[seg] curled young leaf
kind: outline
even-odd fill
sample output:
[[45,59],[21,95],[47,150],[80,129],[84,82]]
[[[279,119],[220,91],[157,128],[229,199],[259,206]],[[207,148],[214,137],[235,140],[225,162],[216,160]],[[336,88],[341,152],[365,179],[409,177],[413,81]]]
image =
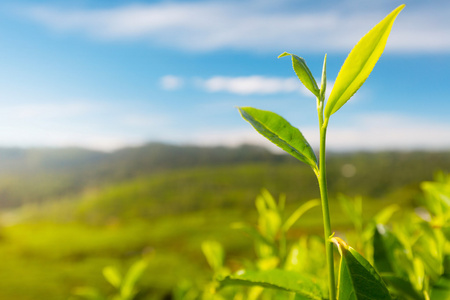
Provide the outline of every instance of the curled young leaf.
[[344,105],[362,85],[368,77],[383,52],[393,24],[397,16],[405,5],[400,5],[367,33],[357,44],[352,50],[345,61],[337,77],[325,108],[325,117],[328,118]]
[[292,59],[293,68],[297,76],[307,89],[311,91],[316,97],[320,97],[319,96],[320,91],[315,80],[304,59],[296,55],[285,52],[278,56],[278,58],[291,55]]
[[385,284],[382,280],[380,276],[367,260],[351,247],[346,244],[343,240],[337,237],[334,237],[330,240],[335,243],[338,248],[341,258],[339,270],[338,295],[338,300],[378,299],[376,300],[391,300],[389,292]]
[[290,123],[280,116],[273,112],[261,110],[250,107],[241,107],[239,110],[243,118],[247,121],[262,135],[279,147],[299,160],[306,163],[311,166],[316,173],[317,170],[317,159],[311,147],[298,128],[293,127]]

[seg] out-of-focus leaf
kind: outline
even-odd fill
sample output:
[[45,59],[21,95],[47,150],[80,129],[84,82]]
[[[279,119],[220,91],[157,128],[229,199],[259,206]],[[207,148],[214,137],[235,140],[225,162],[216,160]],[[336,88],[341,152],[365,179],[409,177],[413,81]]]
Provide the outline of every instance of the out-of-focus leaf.
[[264,199],[266,203],[268,208],[275,211],[278,211],[278,207],[273,197],[267,189],[262,189],[261,194],[262,198]]
[[133,264],[128,271],[123,280],[123,283],[121,289],[121,296],[125,299],[132,299],[136,293],[137,292],[135,287],[137,282],[147,268],[148,264],[148,260],[146,259],[141,259]]
[[120,288],[122,281],[122,277],[118,269],[112,266],[108,266],[103,269],[103,274],[105,278],[112,286],[116,288]]
[[387,284],[389,288],[390,289],[394,291],[394,292],[402,297],[405,297],[406,299],[415,300],[425,300],[424,296],[416,290],[414,288],[410,281],[407,280],[403,278],[401,278],[391,273],[390,274],[384,273],[381,274],[381,275],[383,279]]
[[276,145],[299,160],[306,163],[312,167],[315,172],[317,171],[317,159],[311,147],[302,134],[298,129],[294,127],[282,117],[272,112],[257,109],[249,107],[241,107],[239,110],[243,118],[249,122],[257,131]]
[[404,7],[403,4],[394,10],[364,36],[351,51],[343,65],[337,77],[326,105],[324,114],[327,119],[344,105],[362,85],[366,80],[383,52],[394,21],[397,16]]
[[222,245],[216,241],[206,241],[202,243],[202,249],[203,253],[205,256],[209,265],[214,272],[218,272],[223,267],[224,259],[224,251]]
[[422,182],[421,187],[425,195],[426,201],[422,202],[430,212],[435,216],[442,216],[448,213],[450,209],[450,178],[448,182]]
[[435,300],[446,300],[450,299],[450,277],[441,276],[438,282],[433,286],[431,290],[430,299]]
[[278,269],[271,269],[273,270],[259,271],[243,271],[220,280],[221,286],[235,285],[258,286],[292,292],[299,294],[309,299],[322,299],[320,287],[318,286],[307,277],[295,272]]
[[308,201],[295,210],[292,214],[285,222],[282,227],[282,230],[286,232],[287,231],[291,228],[294,223],[305,213],[314,207],[319,206],[321,201],[317,199],[313,199],[313,200]]
[[278,58],[291,55],[292,59],[293,68],[297,76],[306,88],[312,92],[316,97],[320,97],[319,96],[320,91],[315,80],[304,59],[296,55],[285,52],[278,56]]
[[400,210],[400,206],[398,204],[394,204],[388,206],[375,215],[374,220],[376,223],[377,224],[386,224],[395,212],[399,211]]
[[338,197],[339,202],[342,209],[349,219],[351,220],[358,232],[361,232],[363,224],[362,211],[362,198],[358,196],[352,199],[342,194],[341,193]]
[[391,299],[388,289],[380,276],[367,260],[363,257],[351,247],[350,247],[341,239],[334,236],[331,240],[337,245],[341,258],[339,270],[338,297],[339,300],[378,299],[377,300]]
[[373,248],[374,250],[373,255],[374,265],[378,272],[383,273],[392,273],[400,277],[408,277],[404,270],[400,265],[400,261],[396,255],[402,255],[405,251],[404,247],[394,234],[388,230],[382,225],[377,225],[374,233],[373,244]]
[[261,235],[262,234],[252,227],[251,227],[239,222],[235,222],[237,223],[233,223],[231,227],[234,229],[238,229],[243,231],[249,235],[256,241],[271,247],[273,248],[275,247],[273,243],[265,237]]
[[95,289],[90,287],[77,287],[73,292],[74,295],[80,297],[82,297],[89,300],[102,300],[106,299]]

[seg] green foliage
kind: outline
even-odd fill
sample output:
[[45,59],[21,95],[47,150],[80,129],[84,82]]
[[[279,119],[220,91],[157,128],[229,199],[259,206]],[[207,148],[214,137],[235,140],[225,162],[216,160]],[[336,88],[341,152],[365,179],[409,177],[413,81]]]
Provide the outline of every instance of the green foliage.
[[224,286],[230,285],[259,286],[291,292],[298,294],[307,298],[308,299],[319,300],[321,292],[319,287],[309,278],[299,273],[285,270],[275,269],[265,270],[255,272],[249,271],[243,271],[234,275],[230,275],[221,280],[221,285]]
[[317,161],[314,152],[300,131],[291,125],[283,118],[273,112],[265,111],[249,107],[241,107],[239,110],[243,118],[249,122],[257,131],[276,145],[299,160],[311,166],[311,167],[315,172],[317,168]]
[[391,299],[390,295],[386,286],[380,276],[367,260],[352,248],[345,243],[342,239],[335,237],[331,239],[338,247],[341,258],[339,269],[338,292],[338,300],[359,299]]
[[131,265],[131,266],[123,277],[120,272],[115,266],[108,266],[103,269],[103,277],[114,287],[115,291],[113,294],[107,297],[102,296],[101,293],[94,288],[90,287],[80,287],[76,288],[73,294],[76,296],[89,300],[99,300],[103,299],[120,300],[135,300],[139,290],[136,286],[138,281],[148,266],[148,257],[144,257]]
[[[320,156],[319,165],[310,146],[299,130],[291,125],[284,119],[277,114],[248,107],[239,109],[242,117],[250,123],[256,130],[270,141],[312,168],[317,178],[320,190],[323,215],[324,234],[328,275],[328,288],[330,300],[336,300],[336,295],[333,248],[329,239],[332,235],[326,173],[325,153],[326,145],[326,135],[329,117],[346,103],[361,86],[367,78],[384,50],[392,26],[395,19],[405,5],[401,5],[367,33],[353,49],[342,67],[325,107],[326,73],[326,55],[323,63],[321,86],[320,90],[304,60],[298,56],[284,52],[279,57],[291,55],[294,70],[301,82],[316,96],[320,133]],[[338,299],[356,299],[369,298],[390,299],[389,294],[382,281],[368,262],[351,248],[338,242],[341,258]],[[268,223],[279,225],[277,214],[273,214]],[[360,212],[352,210],[349,206],[342,205],[349,214]],[[360,232],[362,226],[358,224]],[[260,208],[259,214],[263,215]],[[375,281],[375,286],[370,286]]]
[[368,77],[384,50],[387,40],[396,17],[405,6],[401,5],[393,11],[384,19],[379,23],[362,38],[352,50],[343,65],[337,77],[331,93],[327,102],[325,109],[325,117],[327,119],[344,105],[356,92],[362,85]]
[[303,58],[297,56],[286,52],[285,52],[278,56],[278,58],[291,55],[292,59],[293,68],[298,77],[305,87],[309,90],[317,97],[319,97],[320,91],[314,78],[306,63]]

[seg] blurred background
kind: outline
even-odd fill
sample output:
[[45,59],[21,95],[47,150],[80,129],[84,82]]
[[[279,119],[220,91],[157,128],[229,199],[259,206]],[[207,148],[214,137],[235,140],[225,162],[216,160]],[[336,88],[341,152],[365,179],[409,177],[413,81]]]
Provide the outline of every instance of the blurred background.
[[[273,0],[225,1],[107,1],[5,0],[0,3],[0,212],[0,299],[68,299],[79,286],[92,286],[106,294],[111,288],[102,276],[102,268],[111,265],[124,271],[144,253],[152,256],[142,280],[148,300],[168,297],[175,286],[186,279],[202,282],[209,280],[208,266],[200,250],[202,241],[213,238],[223,243],[232,256],[251,251],[245,238],[230,229],[228,224],[244,219],[254,221],[254,200],[263,187],[276,196],[286,194],[288,208],[319,196],[314,176],[308,168],[281,153],[255,132],[239,115],[236,106],[251,106],[279,113],[301,130],[314,148],[319,145],[315,97],[299,83],[289,58],[276,59],[284,51],[302,56],[319,82],[324,54],[328,55],[328,92],[348,53],[362,36],[398,5],[407,3],[395,23],[385,51],[368,80],[347,105],[331,118],[328,136],[330,192],[333,197],[339,193],[364,196],[368,218],[389,202],[410,206],[419,198],[421,181],[432,179],[435,172],[450,170],[450,109],[448,75],[450,64],[450,3],[446,1],[358,1],[354,0],[324,1]],[[321,232],[320,209],[315,209],[297,226],[299,231]],[[345,217],[340,220],[338,204],[332,204],[336,212],[336,226],[346,226]]]

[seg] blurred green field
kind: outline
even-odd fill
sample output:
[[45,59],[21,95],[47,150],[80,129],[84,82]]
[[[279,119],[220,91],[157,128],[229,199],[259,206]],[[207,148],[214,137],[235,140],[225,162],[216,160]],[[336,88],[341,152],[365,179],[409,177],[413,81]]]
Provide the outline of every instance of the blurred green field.
[[[201,156],[187,147],[182,158],[183,148],[168,147],[157,150],[131,149],[129,153],[112,154],[113,158],[90,154],[88,160],[76,155],[77,163],[71,163],[70,156],[58,156],[61,162],[48,166],[48,160],[33,159],[34,167],[22,168],[19,173],[14,166],[0,174],[0,194],[8,199],[2,205],[0,236],[0,299],[68,299],[77,286],[95,286],[106,294],[112,289],[104,279],[101,271],[104,266],[113,265],[124,271],[144,254],[151,255],[150,264],[140,282],[147,299],[170,299],[171,289],[187,280],[200,286],[209,281],[212,274],[201,251],[202,241],[214,239],[223,244],[227,253],[227,265],[237,270],[242,264],[241,257],[254,255],[251,242],[243,233],[229,227],[234,221],[256,224],[257,218],[253,201],[262,188],[266,188],[276,197],[285,193],[287,200],[287,212],[291,212],[303,202],[318,197],[317,183],[309,169],[286,157],[269,154],[259,148],[250,148],[251,155],[241,149],[198,149]],[[437,169],[449,172],[450,158],[447,153],[356,153],[329,156],[329,179],[333,228],[344,231],[350,224],[335,199],[339,192],[353,196],[364,195],[363,210],[367,220],[389,204],[397,203],[403,207],[412,207],[420,196],[419,183],[424,180],[430,180]],[[315,207],[295,225],[288,238],[294,240],[305,234],[322,234],[321,210]],[[139,165],[135,162],[146,153],[154,158]],[[354,167],[354,173],[350,176],[342,171],[345,165]],[[38,195],[37,200],[32,198],[33,190]],[[159,161],[156,152],[164,154]],[[167,154],[172,149],[173,159]],[[163,160],[168,162],[164,168]]]

